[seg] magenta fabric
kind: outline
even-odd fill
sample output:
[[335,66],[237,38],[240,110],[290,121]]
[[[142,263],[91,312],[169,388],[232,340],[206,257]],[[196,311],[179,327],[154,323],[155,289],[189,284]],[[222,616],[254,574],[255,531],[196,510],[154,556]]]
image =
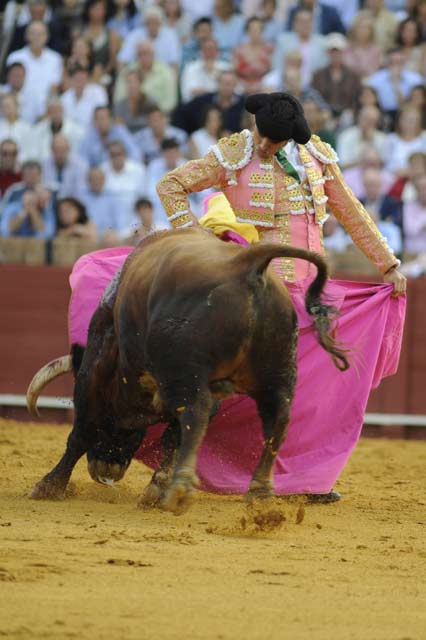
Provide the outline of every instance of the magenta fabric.
[[[341,310],[337,322],[338,339],[352,349],[350,370],[342,373],[336,369],[329,356],[318,344],[310,318],[304,308],[304,295],[310,280],[296,283],[287,283],[299,319],[298,378],[287,438],[280,451],[275,468],[275,489],[277,493],[327,493],[332,489],[359,437],[370,389],[377,387],[383,377],[393,374],[397,368],[401,346],[405,308],[405,297],[391,298],[392,285],[356,282],[328,281],[324,299]],[[261,425],[254,402],[246,396],[236,396],[222,402],[220,410],[210,424],[199,453],[197,471],[203,489],[211,492],[239,494],[246,491],[262,447]],[[79,260],[70,279],[73,290],[70,306],[70,340],[85,344],[88,323],[106,285],[131,248],[90,254]],[[136,456],[149,466],[155,467],[161,458],[159,439],[165,425],[156,425],[149,429],[147,437]]]
[[221,240],[227,242],[231,242],[245,246],[247,246],[250,244],[244,237],[237,233],[231,230],[226,230],[220,237]]
[[105,289],[134,247],[120,247],[100,250],[84,255],[76,261],[69,279],[71,290],[71,296],[68,313],[68,330],[70,345],[75,343],[85,346],[87,342],[87,337],[89,324]]

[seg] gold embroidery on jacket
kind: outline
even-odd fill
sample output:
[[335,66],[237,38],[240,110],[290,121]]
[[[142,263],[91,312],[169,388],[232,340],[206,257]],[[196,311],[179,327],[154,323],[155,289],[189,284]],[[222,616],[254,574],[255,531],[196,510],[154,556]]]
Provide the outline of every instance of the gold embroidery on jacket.
[[257,207],[273,208],[274,204],[274,189],[269,189],[262,192],[254,191],[252,192],[249,204],[252,206]]
[[255,211],[251,209],[238,207],[232,207],[238,222],[247,222],[255,224],[266,227],[274,227],[274,216],[273,211]]
[[315,213],[315,220],[317,224],[323,223],[327,215],[326,208],[327,197],[326,197],[324,189],[324,180],[321,167],[313,162],[310,154],[305,145],[298,145],[300,157],[305,167],[308,185],[309,183],[310,194],[306,188],[305,196],[312,196],[312,201],[309,199],[309,205],[306,207],[309,211],[313,209]]
[[[261,242],[264,243],[270,242],[275,244],[286,245],[291,245],[290,228],[290,222],[288,214],[287,216],[280,216],[274,229],[261,232]],[[272,261],[272,267],[278,276],[288,281],[295,281],[295,264],[293,258],[277,258]]]
[[270,171],[266,171],[262,174],[257,172],[251,174],[249,179],[248,186],[259,188],[273,188],[273,173]]

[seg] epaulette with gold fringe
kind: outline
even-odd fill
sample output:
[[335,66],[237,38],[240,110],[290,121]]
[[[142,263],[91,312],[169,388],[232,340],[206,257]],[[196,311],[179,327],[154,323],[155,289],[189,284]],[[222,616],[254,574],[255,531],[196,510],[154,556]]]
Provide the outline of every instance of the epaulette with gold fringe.
[[326,142],[322,141],[320,137],[316,135],[312,135],[311,139],[309,141],[305,146],[310,153],[321,162],[324,164],[330,164],[337,163],[339,159],[336,153],[332,147]]
[[214,145],[210,149],[215,155],[219,163],[226,169],[231,171],[235,171],[240,169],[247,165],[252,156],[253,150],[253,138],[251,133],[245,128],[242,132],[231,134],[231,136],[222,138]]

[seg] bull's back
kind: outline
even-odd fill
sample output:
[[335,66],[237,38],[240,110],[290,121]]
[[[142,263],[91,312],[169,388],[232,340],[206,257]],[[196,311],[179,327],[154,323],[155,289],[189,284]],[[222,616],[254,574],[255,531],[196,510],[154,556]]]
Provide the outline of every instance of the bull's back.
[[190,291],[209,290],[213,287],[232,278],[232,258],[240,251],[241,247],[222,242],[212,235],[201,230],[184,229],[180,231],[163,232],[141,243],[130,256],[124,267],[115,306],[117,311],[124,304],[144,310],[154,305],[157,300],[163,300]]
[[247,324],[250,301],[242,292],[232,291],[234,282],[232,260],[241,248],[224,243],[204,231],[165,233],[138,247],[126,264],[122,274],[114,308],[115,325],[122,357],[128,362],[136,357],[141,368],[158,355],[172,367],[173,353],[178,359],[191,351],[210,359],[218,357],[225,351],[232,354],[238,346]]
[[[179,359],[193,357],[199,360],[204,358],[211,367],[224,360],[233,361],[241,351],[241,346],[249,342],[256,323],[262,316],[262,292],[266,287],[259,280],[259,290],[245,279],[237,255],[247,255],[248,248],[222,242],[212,235],[198,229],[164,233],[140,245],[128,260],[123,270],[114,311],[116,328],[121,351],[126,352],[129,360],[133,353],[144,353],[143,366],[159,354],[169,367],[178,366]],[[272,277],[268,276],[268,294],[287,299],[286,289]]]

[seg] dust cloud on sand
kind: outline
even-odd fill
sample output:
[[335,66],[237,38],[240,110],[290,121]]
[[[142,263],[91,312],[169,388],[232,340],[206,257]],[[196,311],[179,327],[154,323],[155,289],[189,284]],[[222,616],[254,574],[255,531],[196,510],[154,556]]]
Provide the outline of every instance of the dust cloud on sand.
[[189,512],[179,517],[157,511],[138,510],[137,500],[151,473],[139,463],[133,463],[124,480],[114,487],[94,484],[90,479],[83,459],[76,468],[68,498],[58,502],[37,502],[27,499],[31,488],[60,458],[69,431],[67,427],[2,421],[0,425],[0,637],[15,639],[142,640],[164,639],[219,640],[307,640],[423,640],[426,636],[426,490],[426,442],[362,440],[337,486],[345,499],[336,505],[308,505],[300,499],[278,499],[262,504],[245,505],[241,496],[221,496],[199,493]]

